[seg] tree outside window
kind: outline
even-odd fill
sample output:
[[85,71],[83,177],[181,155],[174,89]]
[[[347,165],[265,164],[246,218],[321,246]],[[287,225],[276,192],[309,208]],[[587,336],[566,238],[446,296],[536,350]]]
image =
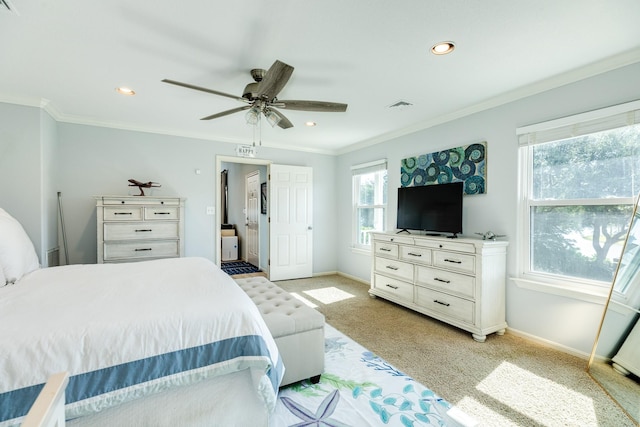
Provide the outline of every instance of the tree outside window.
[[530,174],[526,188],[528,212],[528,264],[527,269],[529,273],[599,282],[603,285],[610,285],[618,262],[633,210],[633,202],[640,189],[640,125],[633,125],[559,140],[526,146]]

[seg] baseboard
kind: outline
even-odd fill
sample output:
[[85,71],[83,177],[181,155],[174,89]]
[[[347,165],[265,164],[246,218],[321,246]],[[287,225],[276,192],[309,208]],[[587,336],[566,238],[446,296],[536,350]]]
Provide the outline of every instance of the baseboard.
[[563,352],[583,359],[588,360],[591,354],[554,342],[516,329],[508,327],[506,333],[512,334],[538,343],[546,346]]

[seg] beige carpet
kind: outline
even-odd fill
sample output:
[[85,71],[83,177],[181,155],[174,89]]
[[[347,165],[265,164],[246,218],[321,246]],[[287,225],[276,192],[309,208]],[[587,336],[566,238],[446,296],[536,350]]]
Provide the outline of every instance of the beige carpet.
[[324,314],[328,323],[429,388],[476,419],[484,426],[603,426],[620,427],[636,425],[624,413],[586,373],[586,361],[508,333],[503,336],[489,335],[485,343],[475,342],[469,333],[399,306],[380,298],[369,298],[367,285],[338,275],[276,282],[280,287],[305,299]]

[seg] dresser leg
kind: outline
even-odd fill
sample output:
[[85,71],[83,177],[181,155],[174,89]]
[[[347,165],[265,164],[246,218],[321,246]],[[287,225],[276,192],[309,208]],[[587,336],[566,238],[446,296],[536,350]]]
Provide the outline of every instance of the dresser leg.
[[506,329],[500,329],[502,330],[498,330],[496,333],[497,335],[501,336],[505,334]]
[[472,334],[473,339],[478,342],[480,342],[482,343],[486,341],[486,335],[482,335]]

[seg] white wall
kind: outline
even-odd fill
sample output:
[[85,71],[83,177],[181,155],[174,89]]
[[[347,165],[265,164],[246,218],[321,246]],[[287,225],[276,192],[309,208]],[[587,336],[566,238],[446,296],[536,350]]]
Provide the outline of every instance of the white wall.
[[[518,167],[516,128],[523,126],[604,107],[640,99],[640,64],[636,64],[498,107],[379,144],[342,155],[338,158],[337,171],[338,182],[345,182],[338,187],[338,216],[351,218],[350,165],[387,157],[389,166],[389,202],[388,229],[395,229],[397,197],[395,189],[400,186],[400,160],[407,157],[487,140],[487,195],[464,196],[464,235],[491,230],[500,234],[506,234],[510,245],[508,255],[508,276],[516,276]],[[602,305],[520,288],[508,280],[507,287],[507,322],[511,328],[584,353],[590,352],[603,309]],[[338,230],[338,270],[363,279],[369,280],[370,258],[350,249],[351,221],[342,221]]]

